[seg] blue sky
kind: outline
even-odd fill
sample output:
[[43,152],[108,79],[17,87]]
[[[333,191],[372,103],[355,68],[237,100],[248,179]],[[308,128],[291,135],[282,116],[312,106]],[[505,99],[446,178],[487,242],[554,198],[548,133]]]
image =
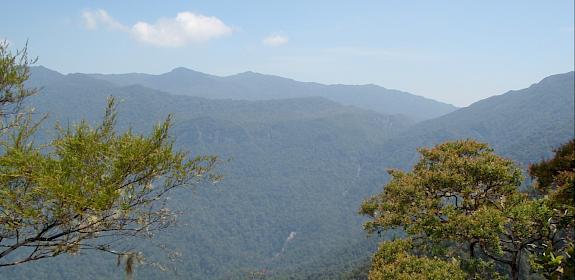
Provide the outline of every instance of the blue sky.
[[549,75],[574,70],[574,0],[532,1],[296,1],[153,1],[131,0],[71,1],[3,1],[0,13],[0,37],[8,40],[15,47],[21,47],[28,39],[31,54],[39,57],[39,64],[64,73],[77,72],[122,73],[129,72],[162,73],[181,66],[216,75],[228,75],[249,70],[301,80],[325,83],[364,84],[371,83],[402,90],[460,106],[464,106],[486,97],[525,87]]

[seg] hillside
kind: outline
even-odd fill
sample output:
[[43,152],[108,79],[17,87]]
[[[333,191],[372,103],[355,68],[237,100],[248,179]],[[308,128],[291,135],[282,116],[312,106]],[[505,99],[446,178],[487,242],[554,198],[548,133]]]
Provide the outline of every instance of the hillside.
[[[362,219],[354,213],[365,192],[361,190],[370,177],[363,176],[362,159],[376,144],[411,125],[405,117],[381,115],[373,112],[339,104],[320,97],[255,101],[212,100],[196,97],[172,95],[140,86],[117,86],[109,82],[90,78],[84,75],[66,75],[56,82],[44,85],[40,94],[30,101],[39,114],[49,113],[49,121],[44,124],[42,131],[49,136],[53,121],[58,120],[64,125],[83,118],[94,121],[101,118],[107,95],[113,95],[119,98],[119,128],[124,129],[130,126],[141,132],[172,112],[176,120],[173,130],[177,146],[197,154],[218,154],[224,161],[220,170],[226,179],[216,187],[198,188],[192,192],[181,192],[173,198],[171,207],[182,212],[180,226],[164,234],[157,242],[163,242],[183,253],[178,266],[180,276],[168,274],[172,277],[187,279],[191,275],[197,278],[237,278],[246,273],[263,269],[282,270],[303,266],[312,260],[319,259],[352,240],[364,241],[361,226]],[[39,279],[67,278],[77,279],[79,271],[64,267],[70,262],[82,265],[91,262],[91,266],[105,267],[113,264],[113,259],[91,257],[77,260],[52,260],[13,270],[14,275]],[[124,277],[116,270],[109,269],[101,275],[106,279]],[[159,277],[156,270],[150,269],[137,272],[148,275],[141,278],[155,279]],[[350,253],[335,261],[340,264],[353,261],[355,255]],[[370,243],[358,248],[363,256],[370,251]],[[292,231],[297,235],[287,246],[283,243]],[[149,252],[153,260],[161,257]],[[95,274],[87,273],[88,279]]]
[[468,138],[472,138],[489,143],[497,153],[515,160],[525,166],[531,162],[535,162],[552,155],[551,151],[574,136],[574,90],[574,71],[547,77],[541,81],[525,89],[510,91],[504,94],[485,99],[441,117],[414,125],[399,135],[381,145],[375,158],[387,158],[393,161],[393,166],[406,167],[416,160],[416,147],[431,146],[448,140]]
[[[251,101],[239,100],[213,100],[197,97],[169,94],[139,85],[122,85],[78,74],[66,76],[51,72],[39,74],[37,67],[29,84],[44,85],[40,95],[30,100],[39,113],[50,112],[50,117],[43,130],[45,136],[56,119],[65,124],[85,118],[95,122],[101,118],[107,95],[119,97],[119,127],[143,131],[170,113],[174,113],[176,121],[173,130],[177,145],[195,154],[210,153],[219,155],[226,161],[219,169],[226,179],[216,187],[204,186],[172,195],[171,207],[181,212],[179,226],[162,234],[154,243],[162,243],[182,253],[181,259],[172,265],[177,268],[177,274],[144,267],[137,270],[136,279],[245,279],[253,272],[263,271],[271,278],[288,276],[292,279],[334,279],[361,266],[374,248],[375,240],[366,239],[361,227],[363,219],[356,215],[360,202],[369,195],[379,191],[386,180],[385,169],[392,167],[408,168],[416,159],[416,148],[451,139],[472,137],[490,143],[499,153],[525,164],[549,155],[553,148],[573,137],[573,72],[552,76],[528,88],[489,98],[439,118],[415,124],[403,117],[383,114],[344,105],[319,97]],[[93,279],[122,279],[123,275],[109,256],[92,255],[79,258],[60,258],[4,270],[9,279]],[[140,243],[138,247],[147,252],[151,259],[162,260],[162,254],[148,243]]]
[[125,86],[137,84],[151,88],[172,93],[210,98],[242,100],[261,100],[295,98],[320,96],[345,105],[350,105],[386,114],[402,114],[408,116],[417,121],[434,118],[456,110],[454,106],[404,92],[388,89],[374,85],[326,85],[308,82],[301,82],[277,76],[263,74],[252,72],[246,72],[230,76],[222,77],[207,74],[184,68],[177,68],[169,72],[158,75],[153,75],[137,73],[127,74],[92,74],[88,76]]

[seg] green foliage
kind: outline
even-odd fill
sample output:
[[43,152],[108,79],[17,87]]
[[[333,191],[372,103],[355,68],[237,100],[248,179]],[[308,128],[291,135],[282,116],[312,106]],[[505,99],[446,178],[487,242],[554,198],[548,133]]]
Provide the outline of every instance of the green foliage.
[[25,87],[24,82],[30,77],[29,65],[34,63],[37,59],[29,59],[27,55],[27,45],[21,50],[14,54],[9,50],[9,45],[7,41],[0,41],[0,128],[0,132],[18,125],[22,120],[23,115],[21,111],[22,102],[28,97],[36,93],[35,89],[29,89]]
[[[370,256],[377,248],[377,236],[367,239],[361,229],[362,218],[354,213],[363,198],[381,191],[381,182],[388,180],[381,168],[389,166],[407,169],[414,160],[416,147],[463,137],[477,137],[489,143],[497,152],[519,162],[535,161],[550,154],[551,148],[573,135],[572,110],[564,111],[563,106],[572,106],[573,102],[560,96],[573,97],[573,86],[559,84],[554,87],[549,83],[536,90],[520,91],[487,100],[449,116],[422,124],[413,129],[420,131],[425,127],[428,134],[408,134],[393,141],[386,140],[407,127],[400,119],[363,111],[318,98],[250,102],[238,100],[214,100],[166,94],[140,86],[119,87],[78,74],[62,75],[52,71],[52,75],[43,75],[40,84],[33,69],[34,86],[42,86],[42,93],[30,99],[39,111],[51,113],[42,126],[47,128],[43,138],[41,129],[35,138],[48,142],[53,136],[51,120],[60,120],[64,124],[85,119],[95,126],[101,122],[106,95],[115,95],[120,102],[118,124],[119,131],[133,126],[135,132],[149,134],[152,123],[165,119],[168,112],[173,112],[175,122],[171,131],[178,149],[192,150],[196,154],[217,154],[228,161],[217,171],[227,178],[216,188],[197,188],[195,192],[183,190],[172,193],[167,207],[180,213],[177,226],[162,232],[155,240],[181,253],[179,261],[169,263],[177,273],[163,272],[141,265],[135,272],[135,279],[241,279],[252,272],[265,271],[265,279],[341,279],[342,271],[364,269],[355,279],[367,279]],[[1,277],[13,279],[122,279],[123,275],[106,254],[90,254],[81,258],[64,256],[46,261],[4,269]],[[144,252],[147,258],[162,258],[161,251],[145,242],[132,242],[133,247]],[[290,231],[297,231],[297,237],[287,245],[284,253],[275,259]],[[489,269],[489,264],[479,264],[460,258],[461,265]],[[490,266],[504,272],[499,264]],[[382,232],[384,238],[390,233]]]
[[[365,224],[365,229],[370,232],[394,229],[402,229],[412,238],[418,241],[413,244],[420,252],[427,256],[452,257],[460,259],[462,264],[474,264],[476,260],[491,261],[508,266],[510,276],[514,279],[518,278],[521,259],[528,246],[544,239],[553,232],[551,223],[554,212],[546,200],[532,200],[518,190],[522,180],[520,169],[510,160],[497,156],[487,145],[470,140],[443,143],[431,149],[420,149],[421,159],[409,173],[391,169],[392,180],[385,186],[384,192],[365,201],[360,212],[373,218]],[[462,266],[471,277],[482,277],[482,272],[476,264]]]
[[423,256],[416,256],[406,253],[414,248],[410,239],[401,240],[385,241],[381,243],[379,249],[373,257],[372,266],[369,275],[369,280],[384,279],[400,279],[404,280],[413,279],[429,279],[433,280],[450,279],[465,279],[466,274],[460,269],[458,260],[453,259],[449,260],[445,260]]
[[575,164],[575,138],[554,151],[555,155],[552,159],[533,164],[529,167],[529,172],[532,177],[536,178],[535,187],[538,190],[543,194],[550,195],[552,196],[552,200],[564,205],[575,205],[575,197],[574,184],[575,180],[574,176]]
[[494,209],[486,206],[505,203],[506,198],[514,195],[522,180],[520,171],[511,161],[498,157],[486,145],[472,141],[456,141],[439,145],[433,149],[421,149],[422,158],[412,171],[408,173],[397,170],[389,170],[392,179],[386,186],[382,194],[373,197],[362,205],[361,213],[374,217],[372,221],[366,223],[365,228],[370,231],[381,229],[403,228],[410,235],[425,234],[432,239],[442,240],[446,238],[461,241],[476,239],[486,243],[497,243],[492,231],[486,232],[486,228],[500,228],[503,223],[502,217],[493,213]]
[[544,235],[541,241],[533,244],[529,248],[532,254],[530,260],[531,265],[533,270],[542,273],[547,279],[575,279],[575,208],[575,139],[563,145],[555,151],[555,156],[551,159],[531,165],[529,171],[531,176],[535,178],[535,189],[539,190],[544,197],[540,199],[552,210],[552,214],[548,221],[548,234]]
[[[200,156],[190,159],[186,153],[174,149],[173,142],[168,133],[171,122],[170,118],[156,126],[149,135],[136,134],[130,131],[118,134],[115,129],[116,118],[115,101],[110,97],[103,121],[98,126],[91,126],[85,121],[67,128],[59,127],[56,137],[45,145],[38,146],[31,140],[38,127],[29,112],[18,109],[0,136],[0,266],[10,266],[65,254],[74,255],[82,251],[91,250],[105,251],[125,258],[126,270],[130,275],[135,264],[142,259],[137,252],[131,252],[123,241],[137,237],[152,237],[155,232],[172,224],[174,216],[165,206],[165,194],[177,188],[195,184],[211,172],[216,162],[216,156]],[[23,86],[28,77],[28,62],[25,50],[14,55],[6,50],[8,44],[0,44],[0,82],[4,103],[0,103],[1,108],[20,105],[21,101],[32,92]]]

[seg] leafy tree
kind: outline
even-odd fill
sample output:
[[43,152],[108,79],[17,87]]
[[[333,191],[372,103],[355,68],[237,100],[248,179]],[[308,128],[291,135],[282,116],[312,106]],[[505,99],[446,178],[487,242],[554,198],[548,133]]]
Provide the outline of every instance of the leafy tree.
[[25,87],[24,82],[29,78],[29,71],[28,64],[35,63],[37,59],[29,59],[27,55],[27,45],[15,54],[13,54],[8,50],[9,44],[5,41],[0,41],[0,131],[4,132],[7,128],[12,128],[20,124],[24,115],[22,112],[22,106],[24,99],[36,93],[36,89],[29,89]]
[[174,216],[166,206],[166,194],[174,189],[192,185],[205,177],[215,179],[211,172],[217,160],[215,156],[198,156],[190,159],[187,153],[173,150],[173,142],[169,136],[170,118],[156,126],[149,135],[141,135],[128,131],[120,134],[115,131],[116,116],[114,98],[110,99],[102,123],[94,127],[84,121],[72,127],[57,129],[57,137],[42,147],[31,141],[39,123],[32,121],[32,111],[24,109],[22,105],[25,98],[36,92],[25,88],[24,82],[29,78],[29,64],[34,61],[27,58],[25,49],[14,54],[9,51],[8,43],[0,43],[0,114],[3,118],[0,140],[0,268],[65,254],[75,254],[81,251],[96,250],[118,255],[118,261],[124,260],[128,274],[140,257],[139,253],[131,252],[125,241],[136,237],[152,237],[154,232],[172,224]]
[[[455,263],[448,260],[456,259],[469,278],[498,278],[497,267],[504,266],[512,279],[519,279],[522,259],[534,243],[542,242],[553,231],[551,223],[554,212],[546,200],[535,200],[518,191],[523,180],[520,169],[510,160],[497,156],[488,145],[471,140],[445,142],[431,149],[420,149],[421,159],[409,173],[394,169],[389,171],[392,178],[382,193],[372,197],[363,203],[360,212],[373,218],[365,224],[365,229],[371,232],[393,229],[403,229],[411,241],[410,247],[404,249],[406,256],[413,255],[423,258],[438,258],[444,261],[441,266],[446,267]],[[376,265],[379,258],[374,258],[372,265],[376,268],[381,266]],[[375,273],[372,267],[371,276]]]
[[552,195],[555,202],[567,206],[575,204],[575,195],[573,183],[573,175],[575,168],[575,138],[559,148],[555,150],[555,154],[554,158],[534,164],[529,167],[529,172],[532,177],[536,179],[534,186],[535,188],[545,195]]
[[575,233],[575,138],[556,150],[554,158],[530,166],[529,173],[535,179],[534,188],[544,195],[542,199],[553,211],[553,215],[549,221],[550,231],[540,242],[533,244],[530,248],[532,253],[531,266],[536,271],[551,279],[575,279],[575,270],[574,263],[575,247],[574,243]]

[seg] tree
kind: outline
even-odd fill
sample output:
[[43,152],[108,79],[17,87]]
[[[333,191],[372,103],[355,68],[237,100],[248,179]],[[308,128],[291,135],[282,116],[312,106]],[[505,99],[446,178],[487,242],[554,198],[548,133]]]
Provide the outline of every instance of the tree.
[[9,44],[5,41],[0,41],[0,127],[0,131],[3,132],[8,128],[12,128],[20,124],[25,114],[22,113],[22,102],[28,97],[36,93],[36,89],[29,89],[24,86],[24,82],[29,78],[29,71],[28,64],[36,62],[36,59],[29,59],[27,55],[27,45],[21,50],[14,55],[8,50]]
[[152,237],[155,232],[165,228],[174,222],[174,216],[166,206],[166,194],[175,189],[192,185],[205,178],[215,179],[211,171],[218,160],[213,156],[197,156],[191,159],[186,152],[175,151],[169,133],[171,118],[157,125],[149,135],[141,135],[129,131],[120,134],[115,131],[116,116],[114,98],[109,100],[105,115],[101,124],[94,127],[83,121],[72,127],[58,127],[56,138],[41,147],[31,140],[39,124],[32,119],[32,112],[22,107],[24,99],[36,92],[25,88],[24,82],[29,78],[29,64],[34,61],[27,59],[26,49],[13,54],[8,50],[8,43],[0,43],[0,114],[3,118],[3,125],[0,134],[0,267],[10,266],[66,254],[74,254],[84,250],[97,250],[114,254],[125,261],[128,273],[140,256],[124,247],[124,240],[139,237]]
[[530,166],[529,173],[535,179],[534,188],[540,192],[544,197],[542,198],[553,211],[553,215],[549,223],[551,228],[548,235],[544,237],[542,241],[534,244],[530,247],[532,269],[551,279],[575,279],[575,243],[575,139],[572,140],[555,150],[555,155],[552,159],[539,162]]
[[[512,279],[519,279],[522,260],[534,244],[539,244],[552,233],[554,212],[546,199],[530,199],[526,194],[519,192],[519,187],[523,181],[520,170],[512,161],[498,156],[485,144],[469,140],[442,143],[431,149],[424,148],[419,150],[421,158],[411,171],[390,170],[391,179],[382,193],[370,198],[363,203],[360,212],[373,218],[365,224],[365,229],[371,232],[393,229],[400,229],[404,231],[411,245],[403,248],[406,254],[424,258],[441,259],[444,267],[458,262],[461,269],[471,278],[497,278],[501,272],[508,273]],[[374,276],[375,270],[380,266],[374,257],[370,274]]]

